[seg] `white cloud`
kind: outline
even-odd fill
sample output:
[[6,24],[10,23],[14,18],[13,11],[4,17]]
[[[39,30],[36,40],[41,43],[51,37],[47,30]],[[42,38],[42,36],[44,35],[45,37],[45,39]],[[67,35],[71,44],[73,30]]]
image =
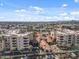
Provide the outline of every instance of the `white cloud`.
[[74,11],[69,14],[76,16],[79,15],[79,11]]
[[28,8],[30,8],[37,11],[43,11],[43,8],[42,8],[35,6],[31,6]]
[[16,16],[20,17],[24,17],[26,14],[27,10],[25,9],[18,9],[14,11]]
[[52,19],[52,17],[50,16],[46,16],[46,19]]
[[1,16],[0,17],[0,21],[4,21],[5,17]]
[[20,12],[20,10],[15,10],[15,12]]
[[39,14],[44,12],[44,9],[40,7],[36,6],[30,6],[29,9],[30,10],[34,13]]
[[75,20],[79,20],[79,11],[74,11],[70,12],[70,14]]
[[67,4],[63,4],[62,7],[67,7],[69,5]]
[[78,1],[79,3],[79,0],[74,0],[76,4]]
[[24,9],[19,10],[22,12],[26,12],[26,10]]
[[55,18],[58,20],[79,20],[79,11],[72,11],[68,12],[61,13]]
[[[64,11],[62,12],[62,10],[60,12],[58,8],[58,12],[57,9],[56,10],[57,12],[54,12],[55,10],[53,11],[53,9],[51,10],[47,8],[48,9],[40,8],[40,7],[33,7],[33,6],[29,7],[29,9],[17,9],[17,10],[15,10],[14,12],[10,12],[10,14],[7,15],[7,13],[5,13],[5,15],[6,17],[4,18],[4,20],[9,20],[9,21],[60,21],[60,20],[78,20],[79,18],[78,16],[79,16],[79,11],[72,11],[72,12],[70,11],[70,12],[66,12]],[[39,14],[39,13],[44,12],[45,14]],[[41,10],[41,12],[38,11]],[[75,17],[75,15],[78,15]],[[46,12],[46,10],[48,11]],[[1,16],[0,18],[2,18]],[[37,14],[36,13],[37,13]],[[2,16],[2,15],[1,15]]]
[[61,16],[65,16],[69,14],[65,12],[60,14]]
[[15,11],[18,16],[22,15],[23,16],[25,14],[43,14],[45,12],[44,9],[36,6],[31,6],[27,9],[19,9],[15,10]]
[[26,12],[26,10],[24,9],[19,9],[15,10],[15,12]]

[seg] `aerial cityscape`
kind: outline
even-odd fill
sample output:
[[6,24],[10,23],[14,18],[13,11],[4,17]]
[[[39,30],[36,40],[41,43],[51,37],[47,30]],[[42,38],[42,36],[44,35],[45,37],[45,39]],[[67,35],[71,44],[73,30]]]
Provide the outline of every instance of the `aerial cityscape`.
[[55,22],[1,22],[0,25],[0,59],[79,59],[79,21],[75,21],[71,20],[73,21],[69,21]]
[[79,59],[79,0],[0,0],[0,59]]

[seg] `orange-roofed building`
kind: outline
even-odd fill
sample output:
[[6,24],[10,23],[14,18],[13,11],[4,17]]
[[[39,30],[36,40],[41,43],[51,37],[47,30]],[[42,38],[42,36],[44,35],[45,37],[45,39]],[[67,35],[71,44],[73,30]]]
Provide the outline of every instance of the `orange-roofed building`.
[[49,50],[50,49],[48,44],[45,40],[41,40],[40,45],[41,48],[45,50]]

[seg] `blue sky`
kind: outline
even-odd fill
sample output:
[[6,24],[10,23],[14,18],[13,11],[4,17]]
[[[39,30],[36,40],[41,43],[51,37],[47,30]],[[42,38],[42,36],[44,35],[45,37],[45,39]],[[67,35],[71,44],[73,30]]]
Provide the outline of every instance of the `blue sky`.
[[78,18],[79,14],[79,0],[0,0],[0,21],[56,21],[71,20],[79,20],[79,16]]

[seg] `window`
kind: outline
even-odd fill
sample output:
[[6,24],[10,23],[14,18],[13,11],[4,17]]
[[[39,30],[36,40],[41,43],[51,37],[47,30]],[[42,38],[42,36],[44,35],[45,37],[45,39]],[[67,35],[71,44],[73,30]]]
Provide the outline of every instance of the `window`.
[[77,39],[79,39],[79,35],[77,35]]
[[71,39],[71,35],[70,34],[68,39]]
[[61,37],[60,35],[60,40],[64,40],[62,35]]
[[12,42],[16,42],[16,40],[12,40]]
[[17,47],[17,45],[15,44],[13,44],[13,47]]
[[16,44],[18,43],[11,43],[15,45]]
[[24,43],[24,45],[28,44],[30,43]]
[[70,41],[72,40],[67,40]]
[[63,38],[63,36],[60,36],[60,38]]
[[28,42],[30,40],[24,40],[24,42]]
[[24,47],[28,47],[28,45],[24,45]]
[[71,41],[68,41],[68,43],[71,43]]
[[16,39],[16,37],[11,38],[14,39]]
[[77,43],[79,43],[79,40],[77,40]]
[[10,47],[10,44],[5,44],[5,47],[8,47],[6,48]]
[[27,37],[23,37],[23,39],[29,39]]
[[60,38],[60,40],[65,40],[62,38]]
[[60,40],[63,40],[64,36],[60,36]]
[[71,43],[71,40],[68,40],[68,43]]

